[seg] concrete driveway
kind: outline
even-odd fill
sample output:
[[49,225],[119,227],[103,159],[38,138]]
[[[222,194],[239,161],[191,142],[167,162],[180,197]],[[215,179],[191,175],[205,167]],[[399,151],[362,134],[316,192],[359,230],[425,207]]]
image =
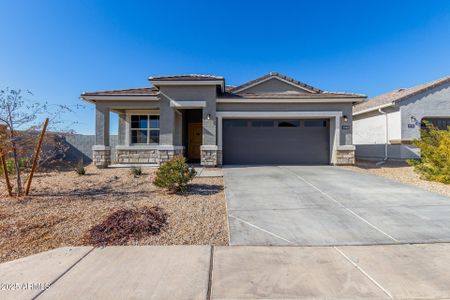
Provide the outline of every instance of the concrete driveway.
[[292,245],[315,246],[332,245],[336,246],[351,245],[450,242],[450,198],[439,195],[373,175],[357,173],[352,171],[330,166],[241,166],[224,168],[225,188],[228,206],[231,245]]

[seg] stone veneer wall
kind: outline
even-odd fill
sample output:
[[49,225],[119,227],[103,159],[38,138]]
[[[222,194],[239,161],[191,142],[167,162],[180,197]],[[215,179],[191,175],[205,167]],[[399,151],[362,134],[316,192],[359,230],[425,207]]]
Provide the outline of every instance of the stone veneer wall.
[[339,150],[338,148],[336,155],[336,165],[351,165],[355,164],[355,150]]
[[222,165],[222,150],[201,149],[201,165],[204,166],[218,166]]
[[159,154],[157,149],[145,150],[121,150],[117,149],[116,152],[116,158],[115,162],[121,164],[135,163],[152,164],[159,164]]
[[111,164],[111,150],[107,149],[103,149],[99,150],[93,150],[93,163],[96,167],[101,168],[105,168],[109,165]]
[[176,149],[174,150],[159,150],[159,162],[160,164],[172,159],[174,156],[179,155],[183,155],[183,149]]
[[183,151],[182,149],[121,149],[117,149],[115,162],[119,164],[160,164],[165,162],[171,159],[176,155],[182,155]]

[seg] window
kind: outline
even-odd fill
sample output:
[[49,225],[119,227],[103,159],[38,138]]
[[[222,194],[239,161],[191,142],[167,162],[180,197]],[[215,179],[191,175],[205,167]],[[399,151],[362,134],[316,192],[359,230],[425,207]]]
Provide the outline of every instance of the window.
[[255,120],[257,121],[252,121],[251,124],[252,127],[273,127],[274,125],[274,121],[268,120]]
[[307,127],[327,127],[327,121],[323,120],[305,120],[304,122],[304,126]]
[[248,125],[246,120],[224,120],[224,127],[227,128],[238,128],[247,127]]
[[421,127],[425,129],[425,125],[424,121],[426,121],[430,123],[432,125],[441,130],[448,130],[448,128],[450,125],[450,118],[426,118],[422,119]]
[[159,116],[155,115],[131,115],[131,144],[159,144],[160,122]]
[[300,127],[300,121],[297,121],[293,120],[295,121],[279,121],[278,123],[278,127]]

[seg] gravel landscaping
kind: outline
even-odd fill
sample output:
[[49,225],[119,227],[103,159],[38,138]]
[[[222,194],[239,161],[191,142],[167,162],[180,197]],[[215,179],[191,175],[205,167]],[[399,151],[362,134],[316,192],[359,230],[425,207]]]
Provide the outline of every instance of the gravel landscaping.
[[106,220],[110,215],[119,210],[147,207],[160,207],[167,216],[167,223],[159,234],[147,236],[137,241],[133,240],[127,243],[131,245],[208,245],[228,245],[228,229],[226,215],[226,206],[223,188],[223,177],[195,178],[184,195],[170,194],[152,185],[155,169],[145,168],[143,176],[132,176],[129,169],[111,169],[99,170],[89,165],[87,175],[79,176],[74,171],[38,173],[33,180],[31,196],[18,199],[6,197],[4,181],[0,183],[1,194],[0,199],[0,263],[62,246],[76,246],[89,244],[85,238],[90,229]]
[[351,166],[341,166],[344,168],[356,171],[385,177],[397,181],[407,184],[416,186],[432,192],[438,193],[450,197],[450,185],[442,183],[427,181],[420,178],[420,175],[415,172],[414,169],[405,162],[395,162],[389,161],[379,166],[376,166],[376,162],[370,161],[357,161],[355,165]]

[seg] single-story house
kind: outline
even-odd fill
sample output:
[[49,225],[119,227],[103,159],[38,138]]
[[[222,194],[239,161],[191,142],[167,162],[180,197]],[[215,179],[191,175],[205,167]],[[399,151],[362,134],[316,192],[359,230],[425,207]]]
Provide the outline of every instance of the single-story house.
[[401,160],[421,157],[418,149],[410,143],[420,137],[420,129],[425,120],[442,129],[446,129],[450,124],[450,75],[443,78],[414,87],[398,89],[375,97],[365,102],[355,105],[353,111],[353,140],[356,147],[356,157],[361,159],[378,160],[388,159]]
[[[224,164],[350,164],[354,162],[354,148],[352,140],[352,105],[361,102],[367,97],[359,94],[335,92],[326,92],[319,89],[278,73],[273,72],[238,86],[227,86],[223,76],[197,75],[157,76],[148,78],[153,86],[142,88],[89,92],[83,93],[80,98],[95,105],[96,111],[96,144],[93,148],[93,161],[96,166],[105,167],[111,164],[159,164],[176,155],[183,155],[192,161],[198,160],[204,166],[218,166]],[[115,150],[115,157],[111,157],[109,119],[110,112],[118,113],[118,144]]]

